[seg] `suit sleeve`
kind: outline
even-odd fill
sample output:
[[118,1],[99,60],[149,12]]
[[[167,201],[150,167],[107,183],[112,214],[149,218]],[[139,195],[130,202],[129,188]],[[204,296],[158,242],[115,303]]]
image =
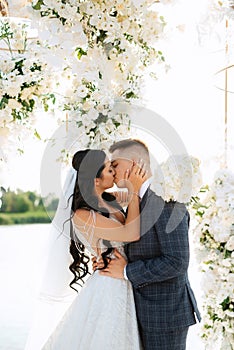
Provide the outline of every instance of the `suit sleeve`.
[[187,272],[189,261],[189,245],[188,238],[189,218],[189,214],[184,205],[179,203],[170,202],[165,204],[163,211],[157,221],[152,228],[153,232],[157,237],[160,247],[160,255],[154,258],[141,260],[129,263],[126,267],[126,273],[128,278],[136,288],[145,286],[152,283],[165,281],[180,276]]

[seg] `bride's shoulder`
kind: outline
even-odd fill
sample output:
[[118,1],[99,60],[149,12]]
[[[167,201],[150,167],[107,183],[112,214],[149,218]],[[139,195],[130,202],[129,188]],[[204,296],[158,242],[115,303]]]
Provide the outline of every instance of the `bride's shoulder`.
[[100,213],[92,209],[88,208],[80,208],[76,210],[73,217],[73,220],[76,225],[93,224],[97,223],[97,221],[105,221],[106,219],[107,218]]
[[90,215],[91,210],[87,208],[80,208],[76,210],[74,214],[74,216],[79,217],[84,217],[88,215]]
[[76,210],[73,217],[73,221],[78,225],[81,225],[88,222],[91,217],[95,218],[95,214],[94,210],[92,210],[88,208],[80,208]]

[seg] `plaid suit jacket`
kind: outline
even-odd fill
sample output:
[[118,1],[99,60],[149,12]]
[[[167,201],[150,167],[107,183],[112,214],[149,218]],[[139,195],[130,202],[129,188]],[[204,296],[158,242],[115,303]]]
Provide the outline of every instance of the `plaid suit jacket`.
[[136,242],[129,243],[125,249],[128,260],[126,271],[128,278],[132,282],[136,306],[137,317],[141,331],[153,332],[168,331],[184,328],[196,323],[195,314],[200,322],[200,315],[194,295],[189,283],[187,273],[189,262],[189,244],[188,240],[189,214],[186,208],[183,204],[175,202],[164,202],[162,198],[157,196],[152,190],[148,189],[141,202],[141,239]]

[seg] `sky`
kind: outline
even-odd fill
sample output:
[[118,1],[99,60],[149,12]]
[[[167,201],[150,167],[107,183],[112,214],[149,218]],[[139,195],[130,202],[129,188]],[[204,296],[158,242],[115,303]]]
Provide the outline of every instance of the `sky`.
[[[178,9],[176,13],[171,12],[171,22],[176,21],[183,30],[179,30],[164,42],[161,46],[167,61],[171,67],[167,74],[163,74],[157,81],[148,80],[144,91],[144,103],[147,108],[153,110],[165,119],[176,131],[183,141],[188,153],[200,159],[204,176],[204,182],[211,181],[214,173],[223,164],[218,158],[223,154],[224,148],[224,90],[224,74],[214,74],[226,65],[225,48],[225,42],[213,39],[205,41],[201,46],[198,41],[198,34],[196,26],[196,20],[202,8],[202,0],[182,2],[183,12]],[[3,172],[5,173],[5,186],[9,186],[13,189],[17,188],[40,191],[40,175],[41,161],[47,144],[34,140],[25,141],[25,153],[21,156],[12,156]],[[229,145],[228,158],[228,166],[233,168],[234,130],[234,118],[230,118],[234,113],[233,93],[228,94],[228,141]],[[165,160],[166,152],[162,149],[162,145],[148,132],[146,124],[146,131],[138,130],[139,137],[147,143],[151,152],[156,152],[158,161]],[[45,129],[52,135],[57,126],[48,116],[43,115],[40,127]],[[229,88],[234,92],[234,86],[230,86],[234,77],[233,70],[229,70]],[[223,29],[223,24],[217,30]],[[231,57],[230,62],[234,62]]]

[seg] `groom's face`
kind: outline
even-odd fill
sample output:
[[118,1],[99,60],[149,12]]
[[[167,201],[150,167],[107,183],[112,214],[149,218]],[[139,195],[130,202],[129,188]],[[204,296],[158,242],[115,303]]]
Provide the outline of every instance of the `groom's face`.
[[121,158],[121,152],[116,150],[117,151],[114,151],[111,158],[112,158],[112,166],[113,166],[115,170],[115,174],[114,181],[116,185],[120,188],[123,188],[127,186],[125,186],[125,182],[124,180],[126,172],[129,168],[130,171],[133,165],[133,161],[131,159],[125,158],[122,156]]

